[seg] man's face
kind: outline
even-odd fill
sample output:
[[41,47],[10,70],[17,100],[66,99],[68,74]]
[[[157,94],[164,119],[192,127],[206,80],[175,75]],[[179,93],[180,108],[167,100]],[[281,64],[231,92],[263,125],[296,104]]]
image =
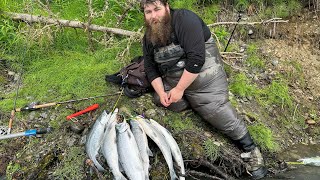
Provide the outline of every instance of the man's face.
[[164,5],[159,1],[155,1],[154,3],[150,3],[145,5],[144,7],[144,11],[146,30],[146,35],[147,39],[151,41],[154,45],[156,44],[161,46],[165,46],[170,40],[171,26],[171,22],[170,9],[168,4]]
[[166,12],[171,12],[169,11],[169,7],[168,5],[164,5],[159,1],[155,1],[154,3],[146,4],[144,8],[144,12],[146,23],[147,23],[151,26],[156,25],[159,23],[161,23],[166,15]]

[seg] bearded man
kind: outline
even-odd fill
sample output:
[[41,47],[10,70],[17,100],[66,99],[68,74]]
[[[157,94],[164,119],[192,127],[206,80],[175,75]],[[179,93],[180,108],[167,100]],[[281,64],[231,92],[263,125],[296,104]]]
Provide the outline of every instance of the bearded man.
[[156,92],[154,96],[155,103],[174,111],[179,112],[185,109],[189,106],[201,116],[205,120],[232,139],[245,152],[240,155],[248,164],[248,170],[251,174],[253,178],[258,179],[264,177],[267,171],[264,165],[263,158],[259,150],[253,141],[244,122],[239,119],[234,109],[228,99],[228,86],[227,79],[219,51],[211,35],[210,30],[200,17],[188,10],[182,9],[171,9],[168,4],[167,0],[141,0],[141,9],[144,13],[146,32],[143,41],[143,51],[145,63],[145,69],[148,79]]

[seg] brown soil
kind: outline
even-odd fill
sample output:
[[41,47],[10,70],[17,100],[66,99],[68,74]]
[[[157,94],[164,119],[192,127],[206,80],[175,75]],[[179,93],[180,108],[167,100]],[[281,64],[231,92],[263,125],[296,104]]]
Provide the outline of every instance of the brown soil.
[[261,47],[269,56],[274,57],[279,60],[279,64],[275,70],[281,72],[288,72],[293,71],[291,66],[287,66],[294,61],[301,65],[302,75],[305,81],[305,85],[304,85],[297,81],[292,84],[295,96],[299,102],[300,97],[306,100],[320,99],[320,13],[316,14],[306,13],[303,15],[293,17],[286,23],[279,24],[277,28],[276,27],[277,34],[275,39],[266,39],[261,45]]

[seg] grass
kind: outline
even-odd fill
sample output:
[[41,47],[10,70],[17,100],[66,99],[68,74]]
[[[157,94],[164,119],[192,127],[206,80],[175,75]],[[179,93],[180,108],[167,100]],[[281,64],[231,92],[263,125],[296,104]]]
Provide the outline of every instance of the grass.
[[248,79],[244,73],[240,73],[236,75],[234,76],[236,77],[232,78],[232,79],[229,86],[230,91],[234,94],[239,96],[240,97],[246,97],[250,96],[253,97],[257,95],[258,95],[258,89],[253,85],[252,84],[250,80]]
[[6,174],[6,178],[11,179],[13,179],[13,173],[14,173],[20,170],[21,168],[20,164],[10,162],[8,166],[7,167]]
[[187,117],[184,119],[183,120],[180,113],[173,113],[168,116],[166,116],[164,117],[164,121],[170,125],[174,130],[179,132],[180,131],[184,130],[193,129],[197,128],[193,122],[194,120],[189,117]]
[[274,141],[273,134],[270,128],[266,127],[264,124],[258,123],[260,124],[252,125],[248,126],[248,129],[252,137],[257,145],[263,150],[270,150],[268,151],[274,152],[278,150],[278,144]]
[[265,95],[265,102],[270,105],[273,104],[275,104],[283,108],[286,107],[290,108],[291,110],[293,107],[293,103],[292,98],[289,93],[288,85],[282,81],[280,80],[278,81],[273,81],[268,87],[264,89],[262,93]]
[[208,157],[210,161],[214,162],[218,157],[219,156],[220,146],[215,143],[215,142],[210,139],[209,139],[207,140],[203,143],[203,144],[206,156]]
[[82,179],[83,177],[84,172],[83,165],[84,162],[83,161],[86,157],[82,147],[72,147],[68,149],[66,153],[68,154],[65,158],[64,160],[55,171],[53,174],[55,178],[62,179],[70,179],[68,178],[77,179]]

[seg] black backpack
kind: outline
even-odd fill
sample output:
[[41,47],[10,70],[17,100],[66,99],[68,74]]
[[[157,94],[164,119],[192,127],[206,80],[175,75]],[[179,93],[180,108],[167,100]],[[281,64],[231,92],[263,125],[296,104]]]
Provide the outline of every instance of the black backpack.
[[106,81],[115,83],[121,85],[124,89],[124,94],[131,98],[135,98],[140,96],[145,93],[153,90],[151,85],[147,78],[146,74],[144,70],[144,61],[143,56],[139,56],[130,61],[132,62],[132,63],[126,66],[116,73],[111,75],[106,75]]

